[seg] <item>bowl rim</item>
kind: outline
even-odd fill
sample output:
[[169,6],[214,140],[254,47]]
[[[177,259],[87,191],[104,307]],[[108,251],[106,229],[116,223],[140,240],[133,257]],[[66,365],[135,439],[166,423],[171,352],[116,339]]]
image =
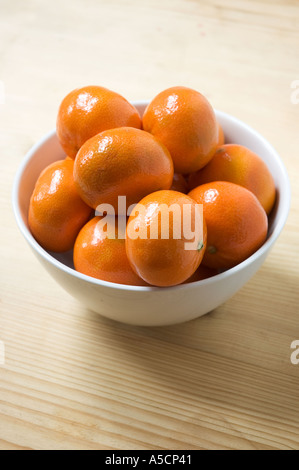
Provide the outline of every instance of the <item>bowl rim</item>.
[[[286,222],[290,210],[291,194],[289,178],[284,163],[275,149],[262,135],[250,126],[239,119],[225,112],[214,109],[216,116],[228,120],[234,124],[241,126],[247,131],[259,139],[268,151],[272,153],[280,168],[281,176],[284,181],[284,198],[279,200],[278,204],[284,204],[284,209],[272,233],[261,247],[247,259],[230,269],[206,279],[178,285],[165,287],[147,286],[136,286],[123,284],[119,284],[94,278],[81,273],[59,261],[39,245],[30,232],[23,220],[19,204],[19,189],[23,174],[26,168],[34,154],[39,149],[57,133],[55,129],[48,132],[32,146],[25,156],[19,167],[15,176],[12,191],[12,203],[14,215],[18,226],[21,232],[31,248],[37,252],[43,259],[64,272],[81,280],[95,285],[109,288],[113,290],[121,290],[146,292],[159,291],[167,291],[175,289],[185,289],[196,288],[199,284],[202,286],[231,277],[236,273],[244,269],[266,253],[278,238]],[[141,100],[139,101],[132,101],[133,106],[147,106],[150,100]]]

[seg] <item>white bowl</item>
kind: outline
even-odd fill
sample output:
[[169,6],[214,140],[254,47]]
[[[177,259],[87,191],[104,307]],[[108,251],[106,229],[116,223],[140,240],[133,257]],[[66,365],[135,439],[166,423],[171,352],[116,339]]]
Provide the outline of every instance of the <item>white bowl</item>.
[[[88,308],[109,318],[129,324],[148,326],[170,325],[187,321],[203,315],[213,310],[234,295],[256,272],[261,266],[284,226],[288,215],[290,204],[290,185],[285,167],[276,151],[260,134],[239,120],[225,113],[216,111],[217,118],[224,130],[226,141],[244,145],[259,155],[267,164],[275,180],[277,191],[277,201],[270,218],[269,232],[267,240],[261,248],[245,261],[233,268],[214,277],[188,284],[165,288],[130,286],[101,281],[82,274],[73,269],[71,253],[57,254],[47,252],[35,240],[28,229],[27,216],[30,198],[36,181],[41,171],[51,163],[65,157],[64,153],[60,146],[55,131],[50,132],[35,145],[26,155],[16,175],[13,190],[13,207],[18,226],[32,250],[42,264],[63,288]],[[148,102],[142,101],[134,104],[142,115]]]

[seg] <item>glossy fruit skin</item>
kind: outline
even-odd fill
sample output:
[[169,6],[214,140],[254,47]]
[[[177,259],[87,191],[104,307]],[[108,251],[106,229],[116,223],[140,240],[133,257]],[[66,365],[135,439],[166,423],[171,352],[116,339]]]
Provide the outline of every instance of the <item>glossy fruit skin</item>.
[[73,257],[75,269],[83,274],[106,281],[121,284],[143,286],[147,285],[132,269],[127,257],[125,247],[125,238],[118,238],[118,218],[115,223],[116,233],[116,239],[107,238],[106,234],[103,228],[99,223],[103,217],[94,217],[82,228],[75,242]]
[[126,196],[127,207],[136,203],[146,195],[157,190],[170,188],[173,178],[173,163],[169,153],[165,146],[158,141],[155,137],[145,131],[132,128],[123,127],[102,132],[89,140],[82,146],[76,157],[74,168],[74,177],[79,194],[86,203],[95,209],[100,204],[111,204],[114,208],[115,212],[118,213],[118,196]]
[[[183,217],[178,218],[172,217],[169,218],[169,239],[161,238],[161,221],[158,225],[158,238],[155,239],[150,237],[150,230],[158,220],[159,214],[162,204],[164,204],[168,207],[176,203],[181,209],[184,204],[188,204],[191,209],[191,213],[193,217],[198,208],[194,201],[186,195],[175,191],[168,190],[164,191],[158,191],[147,196],[140,201],[137,205],[135,215],[132,212],[127,225],[126,250],[128,258],[135,272],[148,283],[155,286],[172,286],[182,283],[187,279],[195,272],[202,260],[206,246],[207,234],[206,225],[200,213],[200,223],[198,231],[196,234],[196,249],[188,250],[185,249],[185,243],[188,239],[184,236],[183,227]],[[173,236],[173,225],[175,219],[181,228],[181,237],[176,240]],[[130,234],[130,229],[137,233],[144,229],[147,234],[147,238],[132,238]]]
[[174,163],[174,172],[187,174],[198,170],[205,166],[210,160],[215,152],[218,142],[218,124],[212,107],[206,98],[198,92],[189,88],[183,87],[172,87],[158,94],[147,107],[143,116],[143,128],[157,137],[169,150]]
[[176,173],[174,173],[172,184],[170,189],[174,191],[177,191],[186,194],[188,191],[188,185],[186,180],[184,176],[180,174]]
[[203,213],[206,221],[208,233],[207,248],[202,265],[216,269],[228,269],[240,263],[246,259],[262,246],[267,237],[268,221],[266,213],[256,197],[248,190],[238,185],[227,182],[218,181],[202,185],[192,190],[189,194],[196,202],[203,205]]
[[80,197],[76,189],[73,177],[74,160],[66,159],[54,163],[48,166],[40,175],[36,183],[30,202],[28,218],[29,227],[34,237],[43,248],[49,251],[58,252],[63,252],[72,249],[77,235],[79,231],[89,218],[91,214],[91,208],[84,203]]
[[270,213],[275,202],[276,192],[274,180],[265,162],[256,154],[247,148],[243,146],[235,144],[227,144],[218,148],[213,158],[207,166],[194,174],[189,176],[189,188],[192,189],[203,184],[215,181],[226,181],[240,185],[253,192],[259,200],[268,215]]
[[135,107],[128,102],[124,97],[108,89],[98,86],[85,86],[85,87],[73,90],[63,100],[59,108],[56,125],[58,138],[63,149],[67,155],[74,159],[78,151],[82,147],[83,143],[95,135],[105,130],[125,126],[141,129],[141,119],[139,114]]

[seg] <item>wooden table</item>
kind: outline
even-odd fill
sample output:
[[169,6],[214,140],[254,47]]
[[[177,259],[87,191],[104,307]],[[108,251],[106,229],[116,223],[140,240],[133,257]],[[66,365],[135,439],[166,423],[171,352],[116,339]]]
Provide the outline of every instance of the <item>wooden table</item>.
[[[5,103],[0,104],[1,189],[1,275],[0,340],[5,343],[6,361],[0,368],[0,449],[299,449],[299,365],[290,363],[291,342],[299,338],[299,270],[298,266],[299,194],[298,132],[299,105],[291,102],[292,82],[299,79],[299,0],[229,0],[225,2],[186,0],[34,1],[2,0],[0,20],[0,79],[5,87]],[[215,107],[246,121],[271,141],[281,155],[288,169],[293,190],[292,207],[286,228],[260,271],[234,298],[205,317],[182,325],[159,328],[138,328],[115,323],[86,310],[58,286],[36,260],[16,227],[11,208],[11,187],[16,170],[26,152],[36,140],[55,125],[57,108],[64,95],[74,88],[89,84],[99,84],[115,90],[132,100],[150,98],[167,87],[178,84],[192,87],[204,93]]]

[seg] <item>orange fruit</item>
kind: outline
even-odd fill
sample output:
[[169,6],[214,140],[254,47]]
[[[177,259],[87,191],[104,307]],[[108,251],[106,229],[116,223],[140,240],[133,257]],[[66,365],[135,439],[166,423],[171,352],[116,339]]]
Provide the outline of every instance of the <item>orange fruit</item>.
[[223,130],[220,124],[218,122],[218,146],[224,145],[225,143],[225,138]]
[[130,285],[143,286],[147,285],[132,269],[127,257],[125,247],[125,236],[126,218],[124,218],[124,237],[119,236],[118,219],[115,219],[115,238],[107,238],[107,230],[103,222],[106,217],[94,217],[80,231],[75,243],[73,257],[75,269],[84,274],[99,279],[111,282]]
[[118,213],[118,196],[126,196],[127,206],[136,203],[146,195],[154,191],[162,189],[169,189],[172,183],[173,175],[173,164],[169,153],[165,146],[153,136],[145,131],[127,127],[109,130],[101,133],[88,140],[81,148],[77,155],[74,166],[74,176],[79,194],[86,203],[95,209],[100,204],[111,204]]
[[54,163],[48,166],[40,175],[36,183],[30,202],[28,218],[29,227],[33,235],[40,245],[47,250],[57,252],[62,252],[70,250],[73,246],[77,235],[79,231],[89,218],[91,214],[91,209],[81,199],[76,189],[73,177],[73,171],[74,161],[70,159],[65,159]]
[[135,107],[128,102],[124,97],[112,91],[100,86],[87,86],[72,91],[64,98],[59,108],[57,119],[57,133],[61,146],[68,156],[74,158],[81,147],[83,143],[95,135],[105,130],[125,126],[141,128],[141,119],[139,114]]
[[183,87],[174,87],[166,90],[157,95],[146,108],[143,117],[143,126],[144,130],[150,132],[158,138],[169,150],[174,163],[174,171],[177,173],[190,173],[198,170],[205,166],[210,160],[215,152],[218,142],[218,124],[212,107],[206,98],[198,92],[189,88]]
[[203,213],[206,221],[208,233],[207,247],[204,259],[203,264],[209,267],[217,269],[228,269],[238,264],[243,261],[255,252],[264,242],[267,236],[268,225],[268,221],[266,213],[255,195],[250,191],[238,185],[228,182],[219,181],[205,184],[192,190],[189,194],[198,204],[203,204]]
[[[149,194],[138,203],[130,217],[127,225],[126,250],[128,258],[135,272],[149,284],[157,286],[170,286],[182,283],[193,274],[201,262],[205,251],[207,234],[206,226],[199,208],[191,198],[179,192],[169,190],[165,190]],[[172,208],[174,212],[168,215],[167,211]],[[190,216],[187,224],[185,214]],[[186,229],[189,222],[189,234]],[[169,223],[169,230],[166,229]]]
[[219,181],[226,181],[241,185],[254,193],[267,213],[269,214],[274,205],[276,192],[274,180],[265,162],[256,154],[247,148],[243,146],[235,144],[227,144],[218,148],[214,156],[208,165],[198,172],[189,176],[189,185],[190,189],[208,182]]
[[188,185],[186,180],[183,175],[175,173],[174,174],[172,184],[170,189],[176,191],[186,194],[188,191]]

